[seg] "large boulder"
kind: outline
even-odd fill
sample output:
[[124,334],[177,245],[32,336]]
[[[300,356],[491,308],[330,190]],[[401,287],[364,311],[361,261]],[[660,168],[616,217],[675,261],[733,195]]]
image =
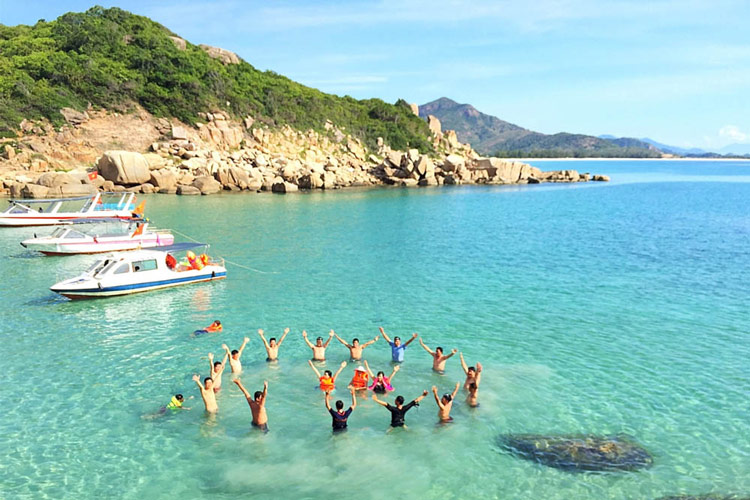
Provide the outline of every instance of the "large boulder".
[[160,170],[156,170],[151,172],[149,183],[158,188],[172,188],[176,187],[177,181],[177,177],[173,171],[166,169],[162,169]]
[[23,188],[21,192],[21,198],[28,198],[33,199],[44,198],[48,197],[49,189],[48,187],[35,184],[26,184]]
[[298,191],[298,186],[289,182],[284,181],[281,177],[276,177],[273,182],[271,187],[271,191],[275,193],[286,193],[291,192]]
[[176,194],[181,195],[200,195],[201,191],[197,188],[193,186],[183,185],[181,185],[177,187],[177,189]]
[[179,37],[175,36],[169,36],[169,37],[172,41],[176,47],[177,49],[182,51],[186,50],[186,41],[183,39]]
[[465,158],[454,154],[451,154],[445,157],[443,165],[443,169],[447,172],[453,172],[457,170],[465,165]]
[[618,436],[570,435],[549,436],[530,434],[520,435],[501,435],[497,441],[501,449],[518,457],[533,461],[543,465],[569,471],[630,471],[650,467],[654,461],[649,452],[636,443],[624,437]]
[[71,108],[66,107],[59,110],[65,120],[69,123],[74,126],[79,125],[89,120],[89,115],[85,112],[80,112],[76,110]]
[[236,54],[228,50],[217,47],[214,47],[203,44],[200,44],[199,47],[205,51],[206,51],[209,56],[213,58],[218,59],[225,64],[239,64],[240,60]]
[[106,151],[99,160],[97,165],[99,172],[105,179],[121,185],[137,185],[149,181],[151,176],[148,163],[145,157],[140,153],[125,151]]
[[41,175],[37,180],[37,184],[51,188],[52,188],[67,184],[81,184],[80,180],[75,178],[69,174],[60,172],[48,172]]
[[210,176],[199,176],[192,182],[192,186],[193,186],[200,190],[201,194],[205,195],[218,193],[222,190],[222,186],[217,180]]
[[97,193],[96,187],[90,184],[73,183],[75,184],[66,184],[60,185],[50,188],[47,194],[48,197],[70,197],[91,195]]

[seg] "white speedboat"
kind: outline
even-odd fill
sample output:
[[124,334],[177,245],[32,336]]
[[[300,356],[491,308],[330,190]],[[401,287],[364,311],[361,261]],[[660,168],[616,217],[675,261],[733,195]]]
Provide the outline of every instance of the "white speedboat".
[[[201,282],[224,279],[227,275],[223,260],[213,260],[204,253],[197,257],[190,249],[206,245],[191,243],[179,243],[169,247],[112,254],[98,260],[79,276],[57,283],[49,289],[71,299],[81,299],[124,295]],[[175,254],[187,251],[184,262],[179,262]]]
[[106,224],[77,224],[73,226],[60,227],[54,230],[49,236],[35,237],[22,241],[21,245],[28,249],[38,251],[48,255],[90,254],[133,250],[172,245],[175,237],[169,231],[148,229],[148,222],[142,221],[118,221]]
[[134,207],[135,194],[130,192],[122,193],[98,193],[89,196],[57,199],[9,200],[9,205],[0,215],[0,226],[34,226],[68,224],[74,221],[82,219],[95,219],[99,220],[116,219],[130,219],[142,213],[142,206]]

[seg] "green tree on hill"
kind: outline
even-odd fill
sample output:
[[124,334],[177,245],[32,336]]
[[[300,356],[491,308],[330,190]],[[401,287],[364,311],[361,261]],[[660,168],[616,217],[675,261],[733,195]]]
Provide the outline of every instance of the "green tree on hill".
[[126,110],[136,102],[156,116],[173,116],[187,123],[196,123],[200,111],[222,109],[237,117],[250,115],[269,125],[290,125],[296,128],[321,130],[327,118],[374,149],[378,136],[396,149],[417,148],[422,152],[432,152],[429,130],[425,122],[413,114],[406,103],[392,105],[377,99],[359,100],[327,94],[295,82],[271,71],[261,72],[246,62],[226,65],[208,56],[204,50],[188,42],[185,50],[179,50],[170,38],[174,33],[145,17],[135,15],[118,8],[93,7],[84,13],[68,13],[51,22],[41,20],[33,26],[0,26],[0,133],[14,131],[22,119],[47,118],[55,124],[61,124],[60,107],[83,109],[89,104],[110,109]]

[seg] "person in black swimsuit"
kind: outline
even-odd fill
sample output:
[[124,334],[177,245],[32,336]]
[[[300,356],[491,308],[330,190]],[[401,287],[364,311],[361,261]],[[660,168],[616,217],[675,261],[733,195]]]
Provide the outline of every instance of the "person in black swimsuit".
[[344,431],[347,429],[347,421],[349,416],[356,407],[356,397],[355,390],[350,387],[350,390],[352,398],[352,403],[348,410],[343,411],[344,405],[343,401],[339,400],[336,401],[336,410],[332,410],[330,403],[330,392],[325,392],[325,404],[332,418],[332,428],[334,433]]
[[403,396],[397,396],[395,400],[395,406],[380,400],[373,394],[373,401],[383,406],[391,412],[391,428],[402,427],[407,428],[404,421],[406,412],[414,406],[418,406],[420,401],[429,393],[425,390],[421,395],[406,405],[403,404],[404,400]]

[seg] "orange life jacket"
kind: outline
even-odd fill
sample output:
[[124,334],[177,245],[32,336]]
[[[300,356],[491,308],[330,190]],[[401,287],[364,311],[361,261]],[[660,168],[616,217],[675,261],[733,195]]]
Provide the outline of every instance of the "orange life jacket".
[[364,371],[356,370],[352,379],[350,383],[355,389],[364,389],[367,387],[369,375]]
[[335,387],[334,382],[332,377],[324,376],[323,376],[319,378],[320,382],[320,389],[325,392],[332,391]]

